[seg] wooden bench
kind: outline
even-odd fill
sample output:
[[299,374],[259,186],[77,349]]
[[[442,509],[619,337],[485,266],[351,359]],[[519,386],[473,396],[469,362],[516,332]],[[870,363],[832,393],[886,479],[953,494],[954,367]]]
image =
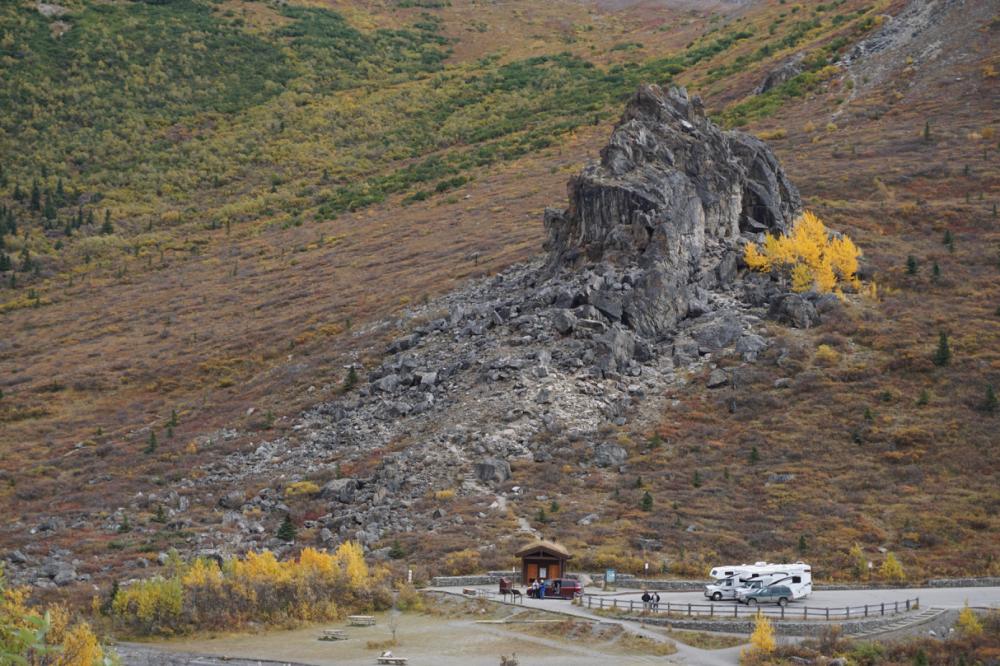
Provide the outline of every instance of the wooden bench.
[[382,664],[393,664],[405,666],[409,660],[404,657],[399,657],[391,656],[387,657],[381,656],[377,658],[377,663]]
[[463,595],[470,596],[476,596],[478,592],[478,590],[474,588],[463,588],[462,593]]
[[348,617],[349,623],[353,626],[374,626],[376,623],[374,616],[362,615],[353,615]]
[[325,629],[319,639],[319,640],[330,641],[345,640],[348,638],[345,632],[340,629]]

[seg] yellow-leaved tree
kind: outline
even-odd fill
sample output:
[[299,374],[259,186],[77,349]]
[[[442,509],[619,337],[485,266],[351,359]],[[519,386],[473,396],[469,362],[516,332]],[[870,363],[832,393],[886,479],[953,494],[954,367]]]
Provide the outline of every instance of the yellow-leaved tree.
[[755,620],[755,627],[750,639],[752,651],[761,654],[770,654],[776,649],[776,643],[774,629],[769,619],[758,610]]
[[105,654],[97,638],[87,623],[82,621],[73,623],[65,607],[57,605],[40,610],[26,605],[27,595],[26,590],[7,587],[0,565],[0,664],[30,664],[34,666],[100,666],[106,663]]
[[353,590],[361,589],[368,581],[369,573],[367,565],[364,559],[363,550],[360,544],[354,541],[348,541],[341,544],[336,550],[334,556],[347,576],[349,586]]
[[904,570],[899,560],[892,552],[888,552],[879,570],[880,575],[883,580],[894,582],[902,582],[906,578]]
[[983,627],[981,622],[975,612],[971,609],[966,601],[964,606],[959,615],[957,620],[957,624],[960,633],[964,636],[976,636],[983,633]]
[[745,245],[744,261],[751,270],[762,272],[778,272],[789,277],[793,291],[801,292],[813,289],[822,293],[838,291],[841,286],[848,285],[855,289],[861,285],[857,277],[859,249],[847,236],[833,237],[820,219],[807,210],[795,223],[790,233],[777,236],[767,233],[762,246],[752,243]]

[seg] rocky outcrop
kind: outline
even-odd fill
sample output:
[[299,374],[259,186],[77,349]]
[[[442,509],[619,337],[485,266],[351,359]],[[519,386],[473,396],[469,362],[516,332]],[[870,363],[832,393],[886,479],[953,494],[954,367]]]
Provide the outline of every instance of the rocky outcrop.
[[754,91],[755,96],[765,93],[778,86],[788,81],[804,71],[804,67],[803,63],[805,52],[797,54],[768,72],[762,81]]
[[763,231],[784,232],[802,209],[799,194],[784,173],[772,152],[762,141],[741,132],[724,132],[708,119],[699,98],[689,98],[684,89],[674,88],[666,92],[656,86],[643,86],[630,103],[597,162],[569,182],[569,208],[546,211],[548,270],[553,274],[587,264],[607,263],[620,269],[621,279],[605,280],[573,299],[573,303],[589,302],[611,320],[618,321],[646,337],[659,338],[671,331],[679,320],[707,309],[700,292],[736,279],[737,249],[742,234],[755,235]]

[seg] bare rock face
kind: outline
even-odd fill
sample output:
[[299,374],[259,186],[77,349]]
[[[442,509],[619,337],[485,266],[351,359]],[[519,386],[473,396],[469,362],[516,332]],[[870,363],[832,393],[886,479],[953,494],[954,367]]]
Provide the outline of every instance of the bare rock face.
[[[643,86],[629,103],[598,163],[589,166],[569,183],[569,207],[564,211],[548,210],[545,215],[549,272],[578,268],[581,264],[603,262],[631,270],[626,274],[626,292],[612,295],[621,303],[621,322],[646,337],[662,337],[686,316],[700,314],[703,304],[698,292],[735,279],[736,252],[740,249],[741,235],[754,236],[764,231],[784,232],[801,210],[800,196],[765,143],[742,132],[724,132],[706,117],[700,98],[689,98],[685,90],[676,87],[666,92],[656,86]],[[594,295],[590,303],[610,300],[604,295]]]

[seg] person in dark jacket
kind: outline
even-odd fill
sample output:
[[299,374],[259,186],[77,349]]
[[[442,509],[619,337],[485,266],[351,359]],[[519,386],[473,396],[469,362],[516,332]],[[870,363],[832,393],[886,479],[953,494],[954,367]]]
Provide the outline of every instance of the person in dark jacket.
[[641,598],[643,602],[643,611],[647,613],[650,609],[650,603],[652,598],[648,591],[649,590],[644,590],[643,594]]

